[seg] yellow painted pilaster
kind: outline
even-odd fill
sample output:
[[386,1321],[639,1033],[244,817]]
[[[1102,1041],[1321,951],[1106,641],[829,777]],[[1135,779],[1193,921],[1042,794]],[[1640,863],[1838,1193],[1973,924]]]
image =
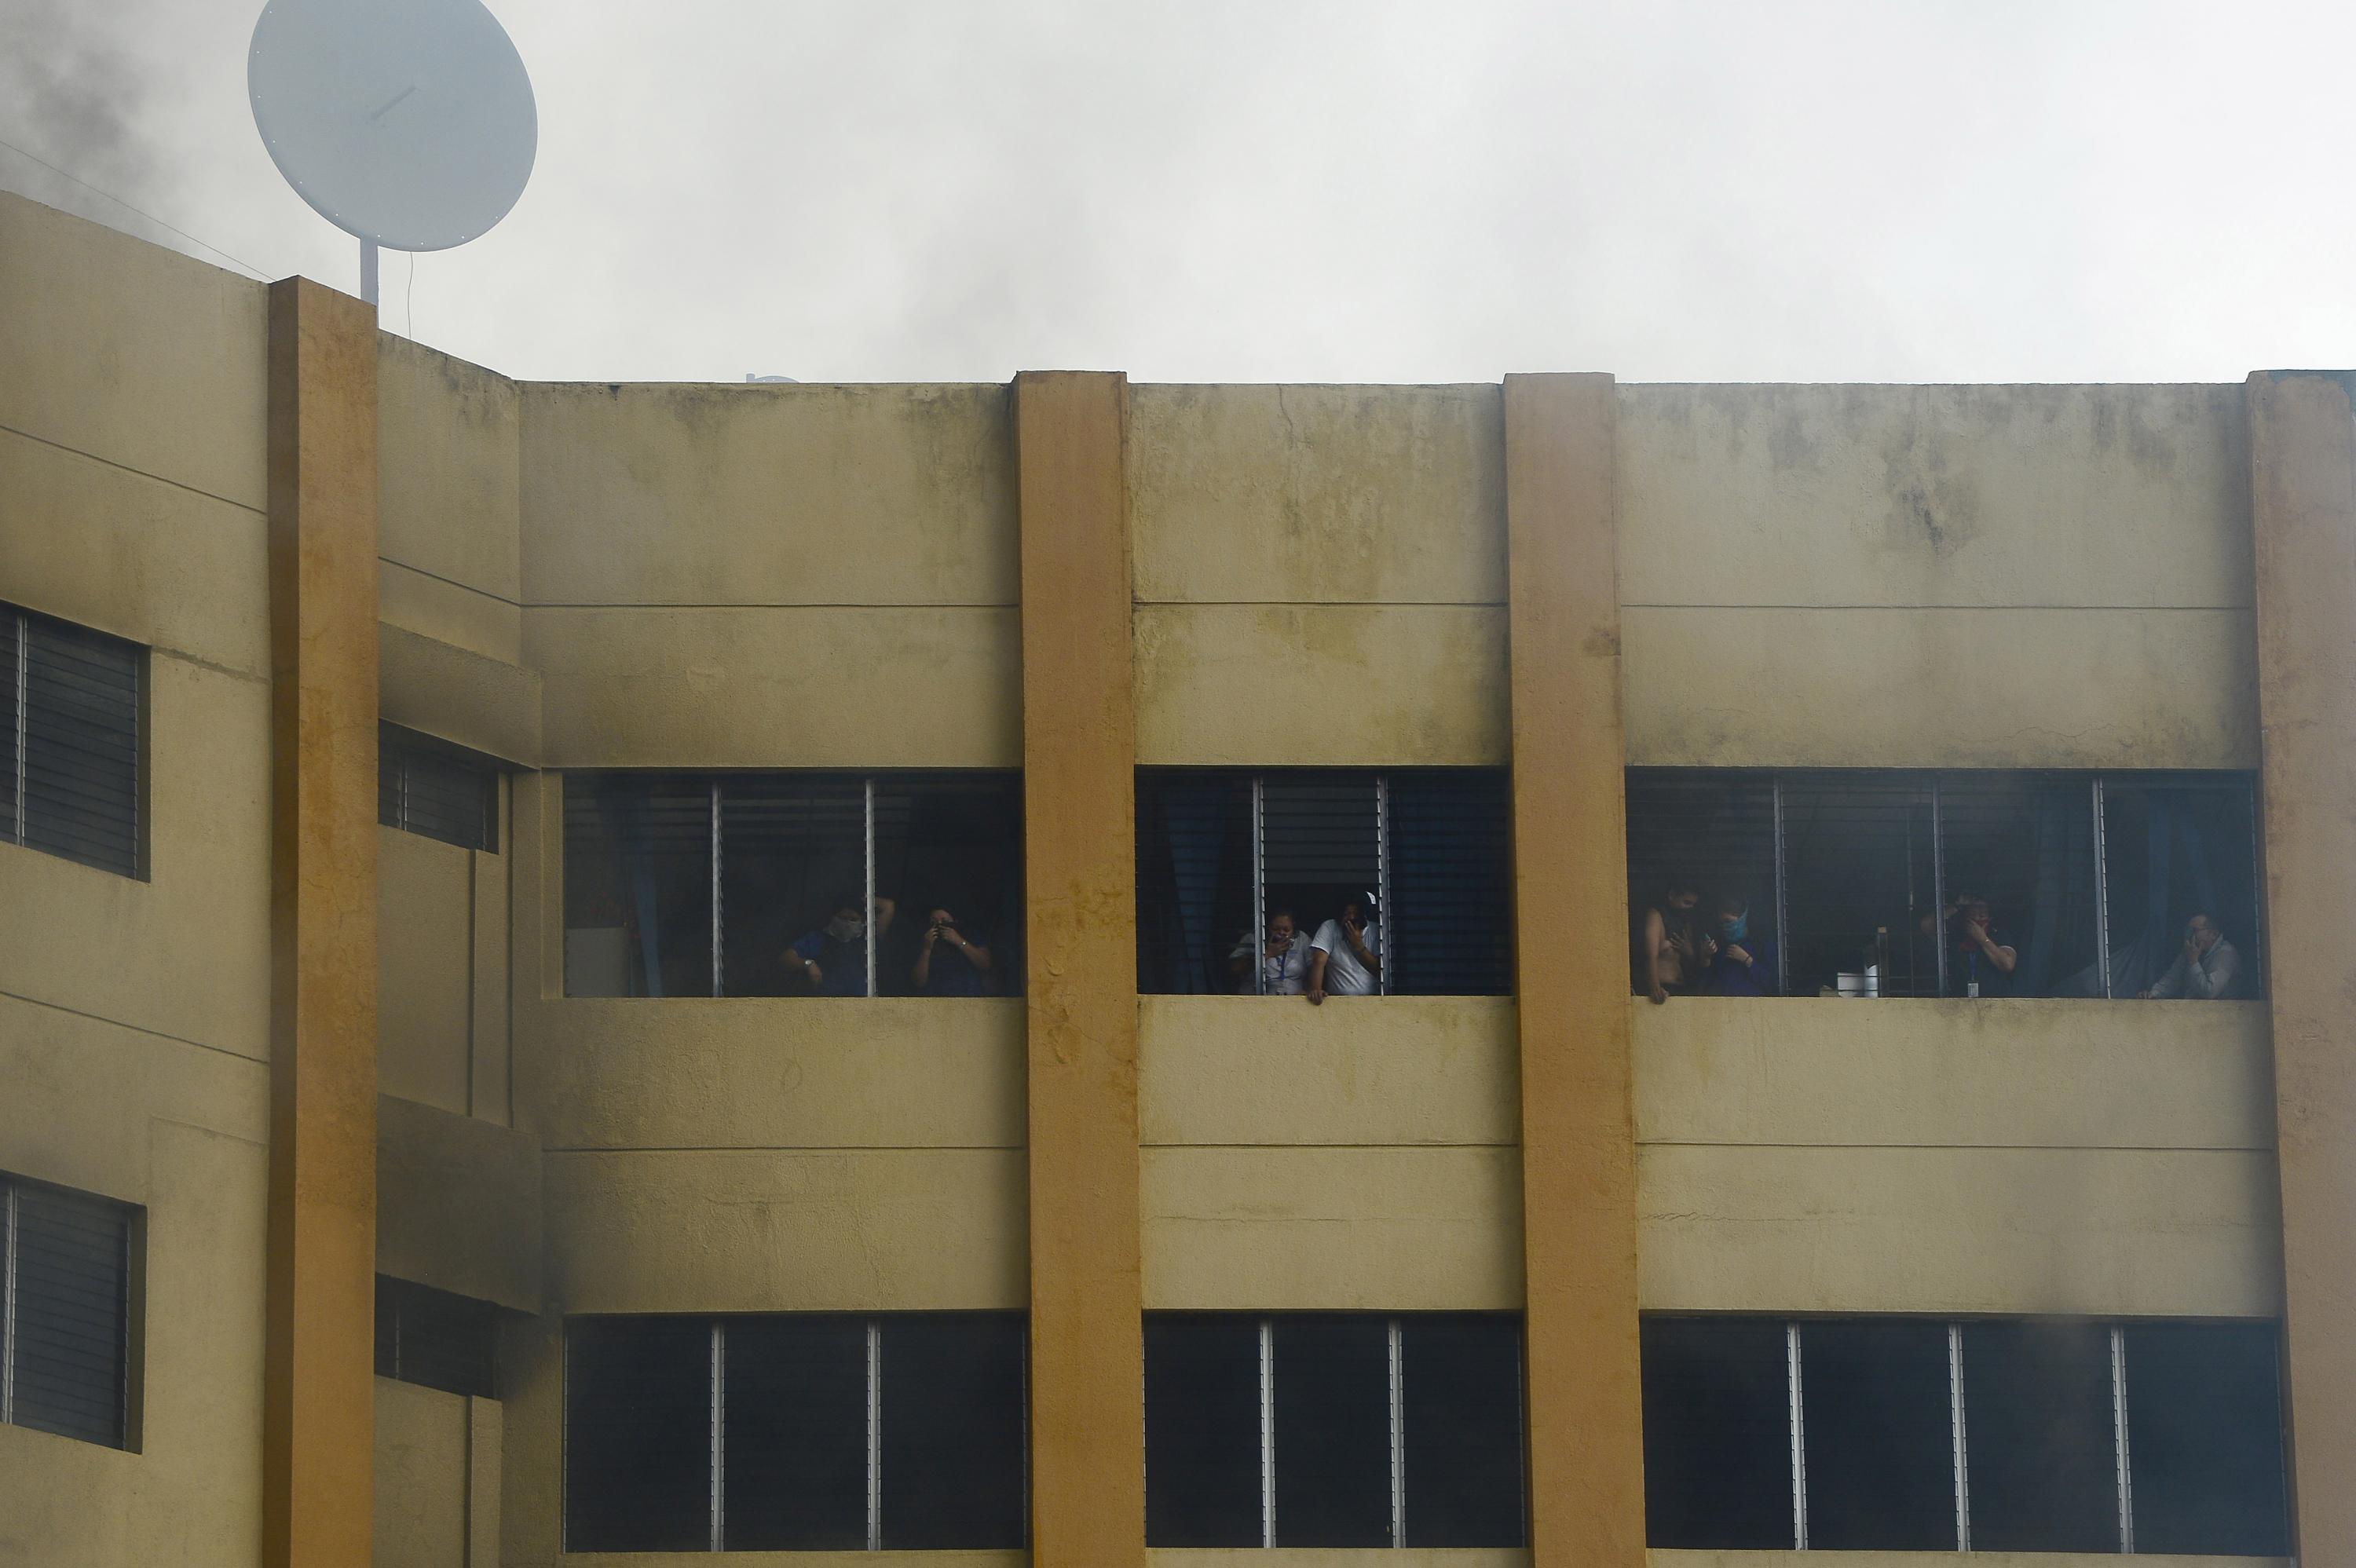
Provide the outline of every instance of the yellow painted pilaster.
[[1628,987],[1621,943],[1563,944],[1555,934],[1561,909],[1619,910],[1625,902],[1624,770],[1615,512],[1614,381],[1609,375],[1508,376],[1505,394],[1516,937],[1532,1556],[1535,1568],[1641,1568],[1644,1556],[1633,1134]]
[[1119,374],[1024,373],[1014,383],[1020,517],[1027,931],[1033,1560],[1037,1568],[1143,1568],[1144,1549],[1141,1304],[1139,1187],[1131,586],[1124,457],[1128,388]]
[[2356,1176],[2356,965],[2343,933],[2356,881],[2356,434],[2347,382],[2340,377],[2259,372],[2247,380],[2262,742],[2269,969],[2285,1266],[2286,1369],[2293,1452],[2296,1543],[2302,1563],[2356,1563],[2356,1227],[2350,1223]]
[[274,283],[270,292],[268,513],[272,664],[272,1082],[264,1447],[264,1563],[272,1568],[346,1568],[369,1562],[371,1541],[376,1064],[377,503],[378,494],[375,310],[303,279]]

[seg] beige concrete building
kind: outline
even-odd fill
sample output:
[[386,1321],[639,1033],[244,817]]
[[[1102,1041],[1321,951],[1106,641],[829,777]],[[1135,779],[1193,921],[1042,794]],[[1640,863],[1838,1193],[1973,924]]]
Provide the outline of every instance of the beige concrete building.
[[[1793,1551],[2356,1562],[2356,966],[2339,934],[2356,871],[2356,432],[2342,377],[2266,372],[2224,386],[1641,386],[1580,375],[1451,387],[1161,386],[1055,373],[998,387],[521,383],[379,331],[368,308],[308,284],[257,284],[19,199],[0,196],[0,608],[11,776],[0,796],[0,1563],[653,1567],[718,1549],[762,1563],[1441,1568],[1732,1568]],[[1644,912],[1688,880],[1705,901],[1665,913],[1680,966],[1650,1003]],[[2195,913],[2238,955],[2177,960]]]

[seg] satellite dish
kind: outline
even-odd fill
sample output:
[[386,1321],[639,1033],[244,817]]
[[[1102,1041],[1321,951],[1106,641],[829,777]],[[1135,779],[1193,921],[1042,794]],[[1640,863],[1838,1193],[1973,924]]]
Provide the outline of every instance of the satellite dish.
[[376,246],[419,252],[448,249],[481,236],[509,211],[526,187],[537,150],[537,117],[533,94],[520,58],[503,27],[478,0],[267,0],[252,36],[248,86],[257,128],[273,162],[299,196],[324,218],[362,240],[364,290],[371,301]]

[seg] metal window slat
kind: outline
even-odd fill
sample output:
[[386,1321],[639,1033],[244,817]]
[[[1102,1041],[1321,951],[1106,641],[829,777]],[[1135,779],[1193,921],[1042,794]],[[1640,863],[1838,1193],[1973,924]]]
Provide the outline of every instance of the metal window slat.
[[27,1184],[11,1184],[13,1287],[10,1418],[16,1424],[119,1448],[125,1440],[130,1211],[104,1200]]
[[28,846],[126,876],[138,871],[138,784],[140,648],[133,643],[25,612],[11,612],[14,634],[8,662],[11,837]]

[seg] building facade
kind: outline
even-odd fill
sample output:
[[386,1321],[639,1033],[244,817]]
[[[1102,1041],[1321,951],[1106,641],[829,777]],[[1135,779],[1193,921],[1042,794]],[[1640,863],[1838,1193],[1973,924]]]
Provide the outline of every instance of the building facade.
[[[307,283],[258,283],[0,196],[0,613],[13,732],[0,838],[1,1562],[651,1566],[719,1550],[778,1562],[1129,1564],[1723,1565],[1795,1549],[2356,1561],[2356,1085],[2342,891],[2356,883],[2356,432],[2343,377],[2283,371],[2222,386],[1636,386],[1583,374],[1452,387],[1134,386],[1117,374],[1024,374],[1010,387],[520,383],[378,331],[370,309]],[[2222,1000],[2136,999],[2216,978],[2179,941],[2196,913],[2236,955]],[[1660,907],[1685,968],[1650,1002],[1645,912]],[[1753,976],[1696,981],[1713,938]]]

